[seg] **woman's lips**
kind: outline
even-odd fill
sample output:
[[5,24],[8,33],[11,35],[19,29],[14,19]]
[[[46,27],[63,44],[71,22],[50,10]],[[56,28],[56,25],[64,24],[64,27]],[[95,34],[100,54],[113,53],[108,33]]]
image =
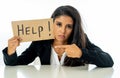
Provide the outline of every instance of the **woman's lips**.
[[63,35],[58,35],[59,38],[64,39],[65,39],[65,36]]

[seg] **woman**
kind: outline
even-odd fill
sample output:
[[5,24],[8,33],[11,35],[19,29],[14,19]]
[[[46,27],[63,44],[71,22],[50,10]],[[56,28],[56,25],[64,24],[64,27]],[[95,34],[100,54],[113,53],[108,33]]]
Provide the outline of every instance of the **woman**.
[[81,18],[78,11],[73,7],[71,6],[61,6],[57,8],[52,15],[51,18],[53,18],[54,30],[55,39],[53,40],[36,41],[32,42],[30,46],[19,56],[17,56],[16,51],[17,46],[19,46],[21,40],[20,37],[14,37],[8,40],[8,47],[3,50],[4,60],[5,64],[8,65],[26,65],[34,61],[34,60],[38,55],[40,59],[42,65],[48,65],[53,64],[69,66],[78,66],[86,64],[94,64],[98,66],[99,67],[112,67],[113,65],[113,61],[111,57],[108,53],[104,52],[98,47],[90,42],[87,36],[84,32],[81,23]]

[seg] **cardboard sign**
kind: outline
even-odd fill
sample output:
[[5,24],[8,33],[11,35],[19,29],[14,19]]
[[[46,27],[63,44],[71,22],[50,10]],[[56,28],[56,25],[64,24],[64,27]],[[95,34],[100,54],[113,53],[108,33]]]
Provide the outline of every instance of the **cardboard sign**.
[[54,39],[53,30],[53,19],[49,18],[51,19],[46,19],[34,20],[30,20],[16,21],[12,21],[13,35],[16,36],[20,36],[22,40],[22,42],[33,41],[41,40]]

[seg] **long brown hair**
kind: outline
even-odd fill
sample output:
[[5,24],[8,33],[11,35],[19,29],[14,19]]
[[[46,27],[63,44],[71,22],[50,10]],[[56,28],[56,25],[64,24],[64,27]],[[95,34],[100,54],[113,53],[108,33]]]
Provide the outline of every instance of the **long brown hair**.
[[85,48],[86,41],[85,40],[85,36],[82,25],[81,21],[81,17],[79,13],[74,7],[68,5],[66,6],[61,6],[56,9],[53,13],[51,17],[52,19],[53,17],[53,22],[58,16],[65,15],[70,16],[73,20],[74,24],[73,25],[73,30],[70,37],[69,36],[68,43],[70,44],[74,43],[81,48]]

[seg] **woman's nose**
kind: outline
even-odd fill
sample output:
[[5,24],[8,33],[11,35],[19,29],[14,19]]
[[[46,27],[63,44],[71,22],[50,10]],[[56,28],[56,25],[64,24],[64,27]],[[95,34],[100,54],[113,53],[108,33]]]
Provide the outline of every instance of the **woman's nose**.
[[65,27],[61,27],[61,31],[64,35],[65,31]]

